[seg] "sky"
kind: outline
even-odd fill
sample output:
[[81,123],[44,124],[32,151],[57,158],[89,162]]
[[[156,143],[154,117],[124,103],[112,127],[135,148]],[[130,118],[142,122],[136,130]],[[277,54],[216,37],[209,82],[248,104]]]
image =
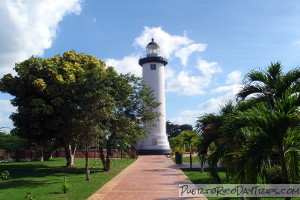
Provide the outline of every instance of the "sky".
[[[145,50],[147,44],[154,38],[168,59],[168,64],[165,68],[166,78],[165,83],[167,120],[177,124],[190,124],[194,125],[197,118],[205,113],[218,112],[219,108],[227,102],[235,99],[235,95],[243,85],[243,79],[246,73],[252,70],[264,69],[273,62],[281,62],[286,72],[300,65],[300,0],[294,0],[186,0],[153,0],[149,1],[133,0],[112,0],[108,1],[88,0],[0,0],[0,77],[8,73],[16,74],[13,69],[16,63],[26,60],[32,55],[44,58],[48,58],[71,50],[92,55],[105,61],[108,66],[114,66],[119,73],[131,73],[141,77],[142,70],[138,63],[139,57]],[[8,94],[0,93],[0,127],[14,128],[9,115],[17,110],[9,103],[13,97]]]

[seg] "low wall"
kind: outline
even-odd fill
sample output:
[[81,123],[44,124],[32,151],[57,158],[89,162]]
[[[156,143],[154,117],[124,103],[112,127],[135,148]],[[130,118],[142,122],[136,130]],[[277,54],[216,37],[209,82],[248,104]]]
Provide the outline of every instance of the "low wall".
[[[40,160],[41,156],[41,152],[39,151],[25,150],[18,150],[10,152],[9,152],[5,150],[0,150],[0,162],[24,161],[27,161]],[[113,151],[113,154],[111,158],[117,158],[134,157],[137,155],[137,151],[132,150],[134,151],[125,152]],[[100,151],[97,149],[91,149],[89,154],[89,158],[100,158]],[[52,155],[52,157],[65,157],[65,151],[54,151]],[[80,150],[77,150],[75,154],[75,158],[85,158],[84,151],[79,149]],[[106,157],[106,150],[104,150],[104,153]]]

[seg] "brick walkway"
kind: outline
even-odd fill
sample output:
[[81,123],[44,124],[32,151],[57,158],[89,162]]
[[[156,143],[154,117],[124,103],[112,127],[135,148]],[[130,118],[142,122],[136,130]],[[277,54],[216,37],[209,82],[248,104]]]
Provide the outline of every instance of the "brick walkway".
[[[191,183],[184,173],[178,168],[170,158],[166,158],[166,156],[160,155],[156,155],[154,156],[140,156],[136,161],[107,183],[100,189],[90,197],[89,196],[88,200],[98,200],[102,199],[107,200],[127,200],[131,199],[138,200],[156,200],[179,199],[188,199],[186,198],[179,198],[179,193],[178,184],[182,184]],[[207,199],[205,198],[196,198],[199,199]]]

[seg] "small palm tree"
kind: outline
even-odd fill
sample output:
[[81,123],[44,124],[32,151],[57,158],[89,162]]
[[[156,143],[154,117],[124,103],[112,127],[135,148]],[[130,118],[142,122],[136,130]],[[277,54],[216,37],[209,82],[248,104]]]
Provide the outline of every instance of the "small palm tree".
[[175,137],[170,139],[171,149],[172,147],[173,151],[181,153],[185,153],[187,150],[190,154],[190,168],[192,168],[192,153],[196,152],[196,144],[199,138],[199,136],[197,132],[195,131],[182,131],[179,135]]

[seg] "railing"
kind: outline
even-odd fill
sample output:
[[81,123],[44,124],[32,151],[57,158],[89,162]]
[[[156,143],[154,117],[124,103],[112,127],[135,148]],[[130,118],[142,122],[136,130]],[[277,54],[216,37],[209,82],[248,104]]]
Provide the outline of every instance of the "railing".
[[154,57],[158,57],[163,60],[166,61],[167,61],[166,55],[164,53],[160,52],[158,53],[144,53],[140,54],[140,59],[143,58]]

